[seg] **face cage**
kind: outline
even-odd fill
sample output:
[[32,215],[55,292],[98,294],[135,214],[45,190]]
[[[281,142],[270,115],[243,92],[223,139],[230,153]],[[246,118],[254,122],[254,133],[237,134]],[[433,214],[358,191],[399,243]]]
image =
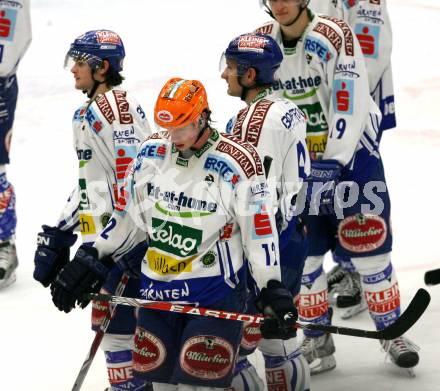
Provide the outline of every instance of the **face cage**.
[[81,52],[74,50],[69,50],[65,57],[64,64],[64,68],[68,70],[72,68],[75,63],[87,63],[92,70],[98,69],[102,66],[103,60],[96,56],[87,53]]

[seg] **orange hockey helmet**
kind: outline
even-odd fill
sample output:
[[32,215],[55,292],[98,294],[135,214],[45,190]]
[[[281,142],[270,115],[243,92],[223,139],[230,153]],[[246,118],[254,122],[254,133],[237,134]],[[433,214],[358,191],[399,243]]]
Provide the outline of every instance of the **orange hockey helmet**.
[[187,80],[179,78],[173,78],[168,80],[160,92],[155,105],[154,114],[154,118],[155,122],[158,126],[166,129],[186,126],[199,115],[203,113],[205,110],[209,111],[206,91],[202,83],[196,80]]

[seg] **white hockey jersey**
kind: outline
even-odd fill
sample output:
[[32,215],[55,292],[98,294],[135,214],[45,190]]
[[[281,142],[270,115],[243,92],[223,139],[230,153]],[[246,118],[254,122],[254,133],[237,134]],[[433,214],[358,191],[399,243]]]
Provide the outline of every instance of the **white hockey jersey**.
[[344,166],[348,164],[358,149],[364,147],[378,157],[377,144],[381,114],[369,93],[368,77],[361,49],[350,27],[341,20],[310,14],[312,19],[294,48],[284,48],[279,24],[275,21],[269,22],[256,31],[271,35],[280,45],[284,53],[284,59],[277,73],[278,80],[273,87],[275,93],[293,101],[305,114],[307,119],[307,146],[312,159],[335,159]]
[[264,90],[254,99],[251,105],[241,110],[236,116],[234,125],[231,130],[231,134],[253,145],[257,150],[262,160],[271,194],[274,209],[280,208],[284,221],[289,220],[294,211],[291,204],[292,197],[298,194],[306,177],[310,174],[310,160],[306,144],[306,122],[303,114],[296,105],[291,102],[269,94],[269,90]]
[[93,101],[86,101],[75,113],[73,119],[74,146],[79,162],[79,180],[64,209],[57,226],[64,230],[80,230],[85,243],[93,242],[97,235],[106,225],[120,196],[126,170],[137,154],[137,148],[151,133],[149,125],[144,112],[139,103],[125,91],[114,89],[96,97]]
[[386,130],[396,126],[393,81],[391,63],[392,41],[392,30],[386,0],[311,0],[309,6],[314,12],[339,18],[347,22],[354,31],[359,41],[364,55],[369,78],[370,93],[382,112],[381,130]]
[[124,205],[117,207],[111,219],[94,244],[101,257],[109,254],[116,260],[143,240],[147,231],[149,239],[149,248],[142,265],[141,294],[145,299],[195,303],[210,305],[226,295],[242,280],[245,270],[244,257],[248,258],[253,276],[259,288],[266,286],[266,282],[271,279],[280,280],[278,249],[278,239],[273,212],[262,163],[256,151],[250,144],[242,142],[237,138],[214,131],[204,146],[188,158],[174,148],[172,143],[160,134],[153,134],[141,147],[137,160],[127,181]]
[[0,77],[7,77],[15,73],[21,58],[23,57],[30,44],[32,37],[31,26],[30,7],[29,0],[0,0]]

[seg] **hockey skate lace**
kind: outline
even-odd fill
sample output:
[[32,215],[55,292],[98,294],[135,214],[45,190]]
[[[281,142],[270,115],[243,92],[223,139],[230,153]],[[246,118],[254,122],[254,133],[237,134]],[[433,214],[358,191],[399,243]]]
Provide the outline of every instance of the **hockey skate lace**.
[[343,278],[345,274],[344,270],[339,266],[335,266],[328,274],[328,283],[329,285],[338,284]]
[[343,287],[341,294],[351,295],[355,295],[359,293],[360,293],[360,288],[355,278],[351,273],[347,273],[343,281],[346,280],[346,281]]
[[387,358],[393,355],[394,352],[396,356],[408,352],[418,352],[420,349],[420,347],[408,339],[403,337],[399,337],[395,339],[390,341],[385,341],[380,345],[382,345],[382,349],[385,353],[385,362]]

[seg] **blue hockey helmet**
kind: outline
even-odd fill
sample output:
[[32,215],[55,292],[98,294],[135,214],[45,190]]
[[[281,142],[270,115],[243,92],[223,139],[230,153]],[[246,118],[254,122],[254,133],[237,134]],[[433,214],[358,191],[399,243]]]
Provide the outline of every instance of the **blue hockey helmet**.
[[103,60],[107,60],[114,71],[119,72],[123,70],[123,62],[125,55],[124,45],[118,34],[109,30],[102,29],[89,31],[76,38],[72,44],[71,44],[65,60],[65,67],[67,67],[70,59],[74,61],[85,61],[94,70],[98,69],[102,64]]
[[233,39],[229,44],[224,54],[225,59],[230,59],[235,60],[237,64],[238,76],[242,76],[249,68],[254,68],[257,72],[257,76],[256,81],[257,85],[264,85],[273,84],[275,80],[274,75],[276,71],[279,67],[283,59],[282,51],[276,41],[270,36],[259,33],[247,33],[239,36]]

